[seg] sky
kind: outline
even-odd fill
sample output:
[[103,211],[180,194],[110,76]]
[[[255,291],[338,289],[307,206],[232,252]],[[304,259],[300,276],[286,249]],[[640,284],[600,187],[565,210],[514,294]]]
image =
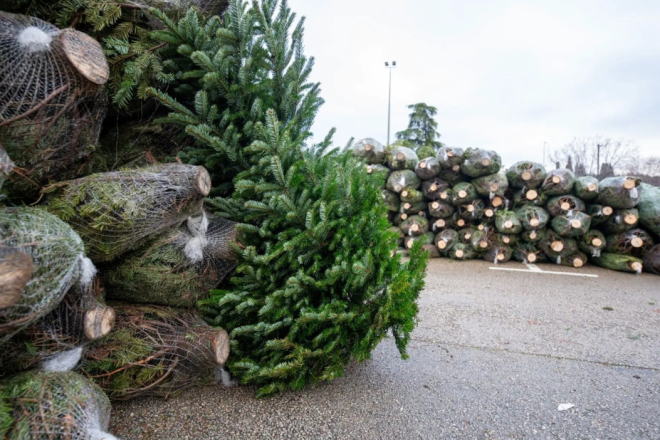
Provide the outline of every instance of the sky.
[[408,104],[423,102],[438,108],[437,120],[442,143],[457,147],[476,147],[497,151],[508,165],[520,160],[543,161],[544,143],[548,151],[561,147],[576,137],[601,136],[635,141],[643,155],[660,155],[660,3],[656,0],[442,0],[330,0],[289,0],[290,7],[300,16],[306,16],[305,53],[316,58],[312,81],[321,82],[324,105],[317,116],[313,130],[319,142],[333,126],[337,129],[334,143],[343,145],[351,138],[373,137],[386,144],[389,72],[384,65],[385,61],[397,61],[397,66],[392,72],[391,137],[408,126]]

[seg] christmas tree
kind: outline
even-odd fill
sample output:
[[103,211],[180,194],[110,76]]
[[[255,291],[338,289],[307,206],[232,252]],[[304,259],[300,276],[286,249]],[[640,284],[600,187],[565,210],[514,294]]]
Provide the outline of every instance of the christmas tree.
[[270,0],[254,1],[250,8],[245,1],[232,0],[223,20],[214,17],[206,21],[192,9],[178,23],[152,9],[167,28],[151,36],[175,47],[181,56],[169,64],[177,69],[169,73],[180,79],[178,86],[167,93],[151,88],[149,93],[173,111],[160,122],[180,125],[197,142],[181,158],[207,167],[213,179],[215,197],[210,202],[216,214],[238,223],[240,246],[235,247],[239,265],[229,281],[199,305],[208,322],[229,330],[233,351],[227,367],[245,384],[257,384],[261,396],[340,376],[350,359],[366,360],[379,342],[391,331],[401,355],[406,358],[406,346],[415,324],[416,300],[423,286],[426,257],[419,244],[412,249],[409,262],[403,264],[395,254],[396,236],[387,230],[386,209],[375,177],[368,175],[349,150],[331,149],[332,132],[319,145],[309,145],[310,129],[322,101],[319,84],[308,82],[314,62],[303,54],[304,19],[295,24],[295,17],[285,1]]

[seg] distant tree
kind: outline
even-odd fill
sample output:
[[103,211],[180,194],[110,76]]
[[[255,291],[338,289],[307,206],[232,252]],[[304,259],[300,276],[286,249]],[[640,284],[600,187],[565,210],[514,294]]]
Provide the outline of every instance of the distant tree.
[[625,173],[639,177],[646,183],[651,184],[656,186],[660,186],[660,157],[656,156],[651,156],[647,157],[636,157],[630,164]]
[[[639,157],[639,148],[634,142],[625,140],[614,140],[600,136],[594,136],[583,138],[575,138],[563,147],[551,153],[550,157],[553,162],[572,164],[577,176],[586,175],[590,175],[603,177],[604,174],[617,173],[626,171],[632,161]],[[598,170],[597,160],[599,145],[600,147],[600,161],[601,169]],[[606,170],[605,164],[609,164]]]
[[418,151],[421,147],[428,146],[432,147],[436,152],[443,144],[435,139],[441,137],[437,129],[437,123],[433,118],[437,113],[437,108],[428,105],[424,103],[418,103],[407,106],[412,110],[408,127],[406,130],[396,133],[398,143]]

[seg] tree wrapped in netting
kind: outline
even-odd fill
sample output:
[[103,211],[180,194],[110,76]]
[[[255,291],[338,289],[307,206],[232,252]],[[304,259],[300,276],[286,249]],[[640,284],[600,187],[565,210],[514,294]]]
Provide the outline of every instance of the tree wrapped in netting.
[[587,202],[592,201],[598,198],[599,192],[599,182],[597,178],[590,176],[583,176],[575,178],[574,191],[575,195],[582,200]]
[[230,352],[229,338],[226,331],[208,326],[195,312],[184,309],[174,309],[158,306],[113,303],[116,319],[115,327],[109,335],[89,346],[79,370],[95,382],[114,400],[126,400],[141,396],[151,396],[166,397],[175,395],[188,388],[217,382]]
[[391,191],[398,193],[402,192],[405,189],[416,189],[420,187],[421,183],[420,179],[417,176],[414,171],[408,170],[399,170],[391,173],[388,178],[386,188]]
[[460,166],[465,160],[464,155],[465,151],[461,148],[454,147],[442,146],[438,151],[436,158],[440,164],[443,169],[451,169],[454,167],[458,166],[459,168],[454,171],[460,171]]
[[93,264],[85,256],[83,242],[71,227],[56,217],[43,210],[35,208],[2,208],[0,212],[0,248],[8,247],[28,256],[32,262],[32,274],[19,300],[14,305],[0,310],[0,345],[10,339],[12,335],[40,319],[55,308],[73,285],[77,282],[87,286],[92,282],[95,271]]
[[201,213],[203,200],[210,192],[210,176],[203,167],[178,164],[165,164],[137,169],[95,174],[71,181],[54,184],[44,189],[48,196],[48,209],[73,227],[83,240],[90,258],[96,262],[108,262],[128,251],[139,247],[149,240],[179,226],[187,218]]
[[473,226],[469,226],[457,231],[459,234],[459,240],[461,243],[470,244],[471,242],[472,235],[474,234],[477,229]]
[[427,207],[426,203],[422,201],[418,202],[413,202],[415,203],[407,202],[401,203],[400,211],[407,214],[412,215],[423,215]]
[[607,221],[611,216],[614,212],[613,208],[609,206],[598,205],[594,204],[595,205],[587,205],[586,213],[592,218],[592,226],[597,226]]
[[522,188],[533,189],[539,188],[545,180],[547,173],[543,165],[533,162],[523,161],[513,164],[506,172],[506,176],[510,185],[514,188],[524,189]]
[[601,253],[605,248],[607,241],[603,233],[595,229],[591,229],[582,236],[577,238],[578,246],[579,250],[585,253],[589,256],[594,257],[600,256]]
[[561,236],[566,237],[576,237],[583,236],[591,228],[591,217],[584,213],[579,211],[569,211],[568,213],[556,216],[551,220],[551,225],[555,232]]
[[541,191],[548,196],[553,196],[570,194],[575,184],[575,176],[572,170],[566,169],[554,169],[549,172],[542,184]]
[[422,191],[417,189],[407,188],[400,192],[400,201],[405,202],[416,203],[421,202],[425,199]]
[[637,208],[639,212],[640,222],[642,226],[653,232],[656,236],[660,237],[660,188],[645,184],[641,184],[642,192]]
[[588,259],[587,255],[582,252],[578,251],[572,254],[571,254],[566,257],[560,259],[559,264],[567,267],[580,268],[586,264]]
[[[438,161],[435,157],[427,157],[419,161],[414,171],[421,180],[428,180],[433,178],[437,176],[441,169],[440,165]],[[433,155],[435,156],[435,151]]]
[[515,210],[515,214],[524,229],[527,230],[540,229],[545,228],[550,219],[549,213],[541,207],[530,205],[526,205]]
[[109,68],[100,44],[85,34],[72,29],[62,30],[38,18],[9,14],[0,12],[0,82],[0,147],[7,152],[22,173],[14,173],[6,188],[13,198],[22,199],[35,196],[40,187],[52,179],[64,179],[76,177],[77,170],[95,148],[107,108],[107,100],[102,85],[108,80]]
[[435,244],[441,253],[447,253],[453,248],[455,244],[459,242],[458,232],[453,229],[445,229],[436,234],[435,239]]
[[547,193],[542,192],[538,189],[519,189],[513,192],[513,196],[512,198],[514,206],[518,207],[528,205],[544,207],[546,206],[549,196]]
[[0,243],[0,310],[14,305],[18,302],[25,291],[27,285],[33,274],[34,269],[32,259],[30,256],[12,247],[5,246]]
[[598,257],[592,257],[590,261],[596,265],[611,270],[625,272],[636,273],[638,274],[642,272],[643,268],[643,262],[641,259],[628,255],[612,253],[603,253]]
[[490,200],[497,196],[503,197],[507,191],[509,187],[508,181],[506,175],[501,172],[499,173],[480,177],[472,180],[472,184],[479,195]]
[[101,339],[111,331],[115,322],[115,310],[100,301],[101,289],[98,281],[88,286],[75,285],[53,311],[15,336],[3,346],[0,355],[0,376],[36,368],[52,371],[69,371],[77,365],[86,347],[92,342]]
[[420,235],[407,237],[404,242],[406,250],[411,250],[416,243],[420,243],[422,248],[427,245],[431,245],[434,244],[435,234],[431,232],[427,232]]
[[538,247],[543,251],[550,261],[557,264],[561,264],[561,259],[569,256],[578,251],[578,245],[576,239],[561,236],[552,230],[548,229],[542,236],[542,240],[538,241]]
[[641,258],[650,248],[654,246],[654,242],[649,233],[642,229],[634,229],[632,230],[623,232],[618,234],[607,236],[607,244],[603,252],[629,255]]
[[372,175],[377,179],[383,183],[379,185],[383,188],[385,188],[387,179],[391,171],[386,166],[374,164],[375,165],[366,165],[367,174]]
[[401,205],[399,196],[395,193],[389,190],[382,190],[381,193],[383,201],[388,211],[393,212],[398,212],[400,209],[400,205]]
[[35,371],[16,375],[0,383],[0,437],[10,440],[31,439],[88,440],[111,440],[116,438],[107,432],[110,419],[111,405],[108,398],[99,387],[84,377],[74,372],[57,372]]
[[195,307],[198,300],[206,297],[211,289],[217,287],[224,278],[236,265],[232,247],[236,240],[236,228],[233,222],[211,215],[203,215],[189,218],[187,222],[176,230],[145,246],[124,256],[121,261],[101,271],[101,278],[106,291],[106,297],[110,299],[138,303],[156,304],[177,307]]
[[429,258],[440,258],[440,253],[435,244],[426,244],[422,246],[422,250],[427,253]]
[[481,230],[477,229],[472,235],[470,239],[470,243],[472,247],[475,252],[480,253],[484,252],[487,248],[495,244],[496,244],[496,230],[493,228],[485,228]]
[[503,244],[497,244],[490,246],[483,252],[482,257],[485,261],[491,262],[495,264],[505,263],[511,260],[513,255],[513,251],[511,247],[507,245]]
[[490,151],[477,148],[467,148],[464,153],[464,160],[460,165],[460,171],[465,175],[475,178],[487,175],[495,174],[499,172],[501,167],[501,157],[494,151]]
[[451,202],[455,205],[467,204],[474,200],[478,196],[475,187],[471,183],[467,182],[462,182],[457,184],[453,187],[452,198]]
[[597,200],[601,204],[616,208],[624,209],[635,208],[639,202],[642,192],[641,183],[641,179],[633,177],[620,176],[618,177],[612,177],[604,179],[599,183],[599,195]]
[[535,244],[539,242],[543,239],[544,233],[544,229],[532,229],[528,230],[524,230],[520,235],[521,240],[526,242]]
[[496,212],[495,225],[498,231],[503,234],[519,234],[523,228],[521,223],[518,217],[514,211],[505,210],[501,210]]
[[424,195],[427,199],[432,200],[437,200],[441,198],[441,194],[447,194],[445,191],[449,189],[449,184],[446,182],[438,178],[433,178],[422,182],[421,187]]
[[543,263],[547,262],[547,258],[543,252],[539,249],[532,243],[522,241],[515,244],[512,248],[512,258],[517,261],[527,264],[528,263],[530,264]]
[[386,163],[391,170],[409,170],[414,172],[419,161],[417,154],[412,149],[401,146],[397,146],[387,153],[386,158]]
[[581,199],[571,195],[564,195],[550,198],[547,203],[546,208],[549,214],[553,217],[567,214],[570,212],[575,211],[586,212],[586,205]]
[[[198,143],[190,159],[209,166],[214,176],[218,170],[235,170],[213,185],[234,190],[231,198],[214,198],[208,203],[220,216],[236,222],[243,249],[232,277],[199,306],[208,322],[224,326],[231,334],[232,354],[227,367],[242,383],[256,385],[261,396],[340,376],[350,359],[367,360],[378,343],[391,333],[403,357],[412,330],[427,259],[419,244],[412,247],[408,263],[393,255],[397,235],[389,231],[381,193],[371,178],[365,174],[350,151],[330,150],[331,135],[318,145],[308,145],[314,116],[322,103],[318,84],[307,83],[313,62],[305,57],[302,43],[303,23],[294,26],[295,20],[287,3],[273,0],[254,1],[250,9],[245,1],[232,0],[223,21],[201,19],[192,10],[176,24],[161,17],[167,28],[167,39],[182,56],[174,66],[177,77],[190,78],[185,89],[171,89],[173,96],[151,89],[150,94],[173,111],[163,122],[180,124]],[[413,170],[417,162],[411,154],[409,170]],[[220,80],[194,80],[203,77]]]
[[660,245],[654,245],[646,254],[643,260],[644,271],[658,275],[660,275]]
[[375,165],[376,164],[383,164],[386,156],[385,149],[381,143],[372,138],[365,138],[353,144],[353,152],[355,156],[364,160],[369,164]]
[[443,168],[438,175],[439,179],[446,181],[448,184],[453,185],[468,180],[460,171],[460,166],[455,164],[452,168],[446,169]]
[[607,234],[615,234],[636,228],[639,222],[639,211],[634,208],[630,209],[615,209],[612,215],[604,222],[600,224],[600,229]]
[[486,209],[485,204],[482,200],[476,199],[469,203],[456,206],[456,210],[458,215],[462,218],[470,221],[475,222],[479,220],[483,217],[484,210]]
[[462,243],[459,242],[454,245],[452,249],[445,254],[450,258],[456,260],[471,260],[476,258],[477,254],[474,250],[470,244]]
[[418,215],[414,215],[409,217],[399,225],[404,234],[411,236],[415,235],[416,236],[426,234],[429,230],[429,221],[424,217]]

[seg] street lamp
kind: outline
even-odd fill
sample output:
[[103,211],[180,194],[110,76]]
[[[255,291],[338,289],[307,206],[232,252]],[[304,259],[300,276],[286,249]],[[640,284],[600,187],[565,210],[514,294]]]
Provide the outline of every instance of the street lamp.
[[396,67],[396,61],[392,61],[391,66],[389,62],[385,62],[385,66],[389,71],[389,85],[388,108],[388,118],[387,139],[387,146],[391,145],[390,144],[390,132],[391,110],[391,95],[392,73],[392,69]]

